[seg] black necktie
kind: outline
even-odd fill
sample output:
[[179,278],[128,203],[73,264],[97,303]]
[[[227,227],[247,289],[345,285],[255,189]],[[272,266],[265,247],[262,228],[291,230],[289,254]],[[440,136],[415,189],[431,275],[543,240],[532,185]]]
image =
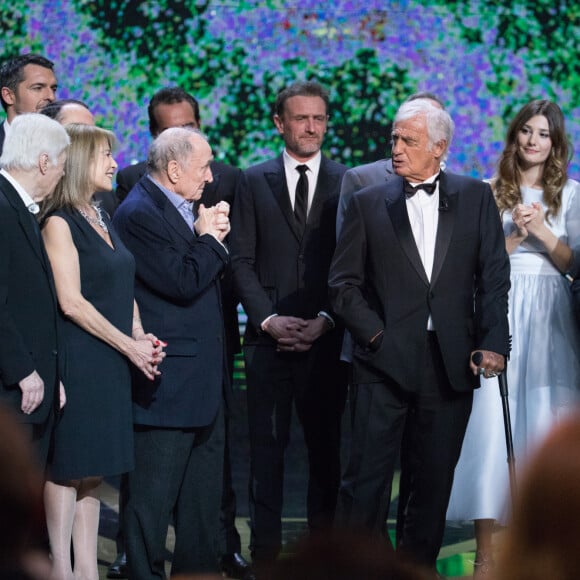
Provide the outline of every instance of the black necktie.
[[432,195],[436,189],[438,178],[437,178],[431,183],[423,183],[414,185],[405,180],[404,185],[404,192],[408,197],[412,197],[420,189],[425,191],[428,195]]
[[301,174],[297,183],[295,195],[294,212],[295,218],[300,229],[303,230],[305,227],[307,218],[308,196],[308,191],[309,187],[308,180],[306,173],[308,169],[307,165],[297,165],[296,170]]

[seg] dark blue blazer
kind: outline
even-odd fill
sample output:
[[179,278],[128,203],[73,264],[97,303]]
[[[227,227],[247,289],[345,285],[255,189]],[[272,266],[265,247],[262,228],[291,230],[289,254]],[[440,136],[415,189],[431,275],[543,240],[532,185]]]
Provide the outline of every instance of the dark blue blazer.
[[133,383],[134,423],[144,425],[177,428],[195,427],[209,425],[215,417],[222,401],[224,381],[226,381],[223,319],[218,282],[229,260],[228,251],[210,235],[196,237],[188,227],[180,214],[163,193],[146,175],[136,185],[114,215],[113,223],[127,247],[134,255],[136,262],[135,294],[145,331],[153,333],[168,343],[166,350],[167,356],[160,368],[162,375],[151,382],[138,372]]
[[[196,205],[202,203],[207,207],[215,205],[220,201],[225,201],[233,207],[235,199],[235,194],[241,179],[242,170],[218,161],[211,161],[211,167],[213,181],[205,186],[201,199]],[[229,356],[233,359],[234,354],[240,352],[240,335],[239,331],[237,307],[239,300],[234,291],[231,269],[229,266],[220,281],[220,288],[224,313],[224,317]],[[130,191],[135,185],[147,172],[146,162],[141,162],[121,169],[117,175],[117,184],[116,195],[119,205],[125,199]]]
[[45,383],[44,402],[30,415],[20,414],[21,421],[29,423],[40,423],[45,421],[48,415],[55,406],[58,381],[57,336],[58,313],[52,274],[37,225],[16,191],[4,177],[0,175],[0,399],[16,410],[20,410],[21,394],[18,382],[36,370]]

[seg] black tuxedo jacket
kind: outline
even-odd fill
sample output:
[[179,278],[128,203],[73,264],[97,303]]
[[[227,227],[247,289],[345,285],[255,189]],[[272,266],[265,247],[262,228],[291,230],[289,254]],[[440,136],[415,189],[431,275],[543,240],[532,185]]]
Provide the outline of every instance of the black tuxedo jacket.
[[[221,162],[213,161],[211,165],[213,181],[205,186],[200,202],[209,207],[214,205],[223,200],[229,203],[233,208],[235,195],[242,174],[241,170]],[[224,313],[228,352],[231,357],[240,350],[240,338],[237,308],[239,300],[234,291],[231,269],[228,265],[220,282]],[[147,171],[146,162],[141,162],[134,165],[129,166],[118,172],[117,177],[117,187],[116,191],[118,202],[121,203],[135,185]]]
[[[260,331],[260,324],[271,314],[298,316],[308,319],[315,318],[321,309],[332,314],[328,293],[327,281],[330,264],[335,247],[336,215],[341,179],[347,167],[322,157],[316,189],[303,236],[297,227],[287,188],[283,159],[280,157],[250,168],[246,171],[234,206],[231,237],[233,270],[236,289],[248,317],[244,344],[275,344],[270,336]],[[340,341],[342,333],[336,329],[322,337]]]
[[28,423],[43,423],[56,403],[56,394],[58,381],[57,336],[57,306],[52,274],[37,225],[16,191],[4,177],[0,175],[0,399],[6,401],[14,410],[20,410],[21,394],[18,382],[36,370],[44,382],[44,399],[40,406],[30,415],[20,414],[21,420]]
[[229,261],[228,251],[210,235],[196,237],[177,210],[158,187],[147,177],[143,177],[115,213],[113,223],[128,249],[133,253],[136,263],[135,296],[140,309],[144,329],[168,343],[166,350],[167,355],[160,368],[162,375],[151,382],[141,373],[136,373],[133,384],[134,422],[143,425],[177,428],[205,426],[213,422],[222,401],[224,381],[226,381],[223,319],[218,281]]
[[[489,185],[477,180],[442,172],[440,180],[440,207],[433,270],[430,282],[425,272],[415,243],[408,216],[402,178],[395,176],[384,184],[368,187],[356,194],[348,208],[331,269],[329,283],[334,307],[355,339],[353,367],[355,383],[379,382],[387,375],[403,388],[413,389],[420,381],[428,318],[431,313],[451,387],[460,392],[479,386],[479,380],[469,369],[470,351],[479,348],[505,354],[508,349],[507,295],[509,288],[509,264],[501,222]],[[384,334],[377,350],[369,348],[370,340],[381,330]]]

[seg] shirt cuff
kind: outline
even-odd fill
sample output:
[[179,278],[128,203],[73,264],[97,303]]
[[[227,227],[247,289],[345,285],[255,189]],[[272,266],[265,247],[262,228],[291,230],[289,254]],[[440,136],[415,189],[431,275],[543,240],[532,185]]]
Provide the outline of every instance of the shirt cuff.
[[265,331],[265,326],[268,321],[274,317],[279,316],[277,315],[279,314],[276,313],[272,314],[262,321],[260,327],[262,331]]
[[317,313],[317,317],[321,317],[324,318],[328,325],[330,329],[334,329],[336,325],[334,320],[331,315],[324,311],[320,311]]

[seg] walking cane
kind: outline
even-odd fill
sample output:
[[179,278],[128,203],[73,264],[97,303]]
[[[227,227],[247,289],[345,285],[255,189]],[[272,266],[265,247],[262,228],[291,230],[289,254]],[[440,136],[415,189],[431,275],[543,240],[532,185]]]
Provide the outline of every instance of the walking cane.
[[[516,483],[515,460],[511,421],[508,394],[507,371],[507,366],[509,358],[509,351],[511,351],[511,335],[509,341],[508,351],[503,372],[498,375],[498,380],[502,406],[507,454],[507,459],[509,475],[510,489],[510,496],[512,501],[512,505],[514,505],[516,493]],[[472,355],[472,361],[477,367],[482,362],[483,356],[481,352],[477,351]]]

